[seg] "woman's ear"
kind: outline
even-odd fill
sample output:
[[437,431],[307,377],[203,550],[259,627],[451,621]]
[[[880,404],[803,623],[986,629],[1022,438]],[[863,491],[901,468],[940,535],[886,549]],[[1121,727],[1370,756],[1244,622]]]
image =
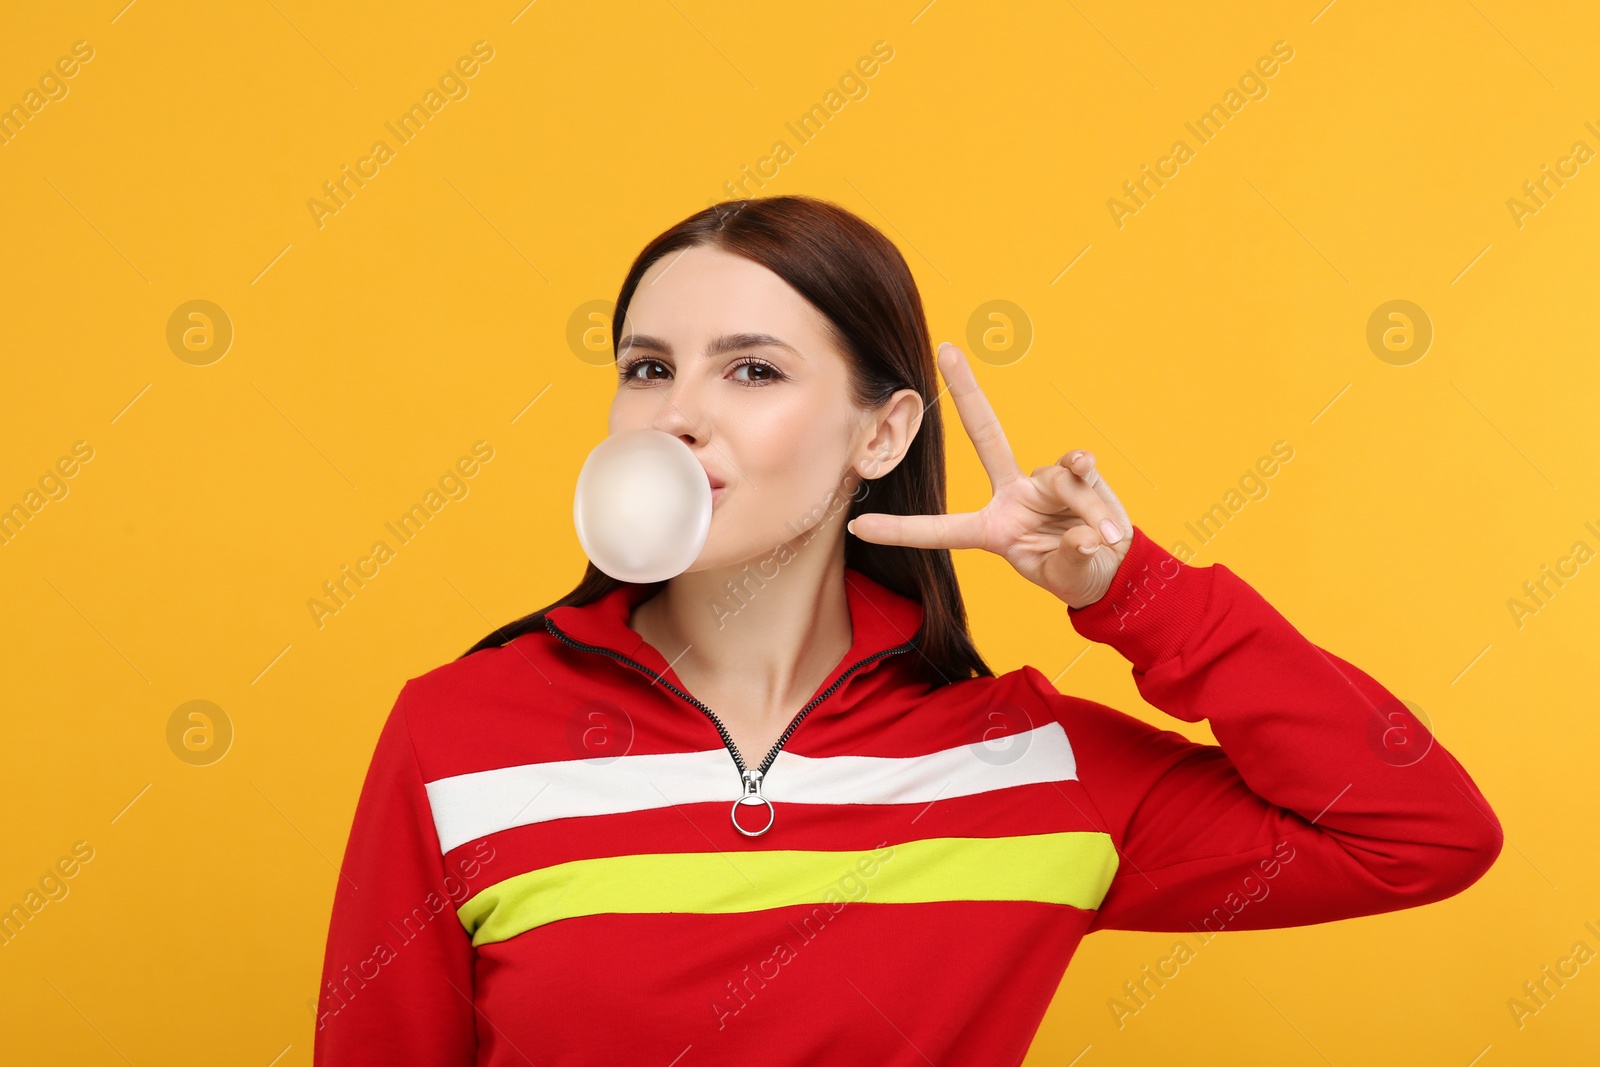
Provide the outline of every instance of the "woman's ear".
[[877,480],[892,471],[904,457],[919,430],[924,412],[923,400],[917,390],[908,388],[897,391],[884,404],[869,415],[865,431],[868,435],[852,463],[852,469],[864,480]]

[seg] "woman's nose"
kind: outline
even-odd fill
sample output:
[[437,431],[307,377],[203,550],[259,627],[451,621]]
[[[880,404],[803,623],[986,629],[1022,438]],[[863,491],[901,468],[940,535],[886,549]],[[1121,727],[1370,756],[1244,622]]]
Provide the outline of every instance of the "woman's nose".
[[689,383],[680,379],[674,381],[671,388],[662,392],[661,399],[651,424],[652,428],[668,433],[683,439],[697,440],[703,438],[707,424],[701,400]]

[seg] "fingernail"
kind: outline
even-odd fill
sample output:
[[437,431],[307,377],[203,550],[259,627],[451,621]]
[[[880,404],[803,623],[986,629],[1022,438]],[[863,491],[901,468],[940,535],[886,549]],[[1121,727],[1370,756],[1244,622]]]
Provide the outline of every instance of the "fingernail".
[[853,529],[853,522],[856,520],[850,520],[847,524],[846,528],[853,536],[856,532]]
[[1123,537],[1122,531],[1118,525],[1109,519],[1103,519],[1100,524],[1100,528],[1108,543],[1115,544]]

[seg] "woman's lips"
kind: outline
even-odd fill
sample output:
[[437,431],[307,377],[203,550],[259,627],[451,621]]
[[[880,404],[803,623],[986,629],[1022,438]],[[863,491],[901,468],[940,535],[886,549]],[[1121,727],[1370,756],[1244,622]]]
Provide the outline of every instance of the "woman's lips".
[[713,505],[714,506],[724,493],[726,487],[722,480],[713,475],[708,471],[706,471],[707,480],[710,486]]

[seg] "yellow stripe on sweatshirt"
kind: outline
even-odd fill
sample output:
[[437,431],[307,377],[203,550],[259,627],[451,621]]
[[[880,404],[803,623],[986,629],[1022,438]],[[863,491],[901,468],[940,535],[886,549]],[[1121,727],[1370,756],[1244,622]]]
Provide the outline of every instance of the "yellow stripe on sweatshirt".
[[496,943],[560,919],[611,913],[740,913],[800,904],[834,904],[838,902],[915,903],[946,901],[1035,901],[1093,910],[1102,902],[1119,862],[1114,846],[1106,832],[1078,831],[988,838],[949,837],[913,840],[866,851],[776,850],[632,855],[571,861],[510,877],[477,893],[459,905],[458,914],[474,945]]

